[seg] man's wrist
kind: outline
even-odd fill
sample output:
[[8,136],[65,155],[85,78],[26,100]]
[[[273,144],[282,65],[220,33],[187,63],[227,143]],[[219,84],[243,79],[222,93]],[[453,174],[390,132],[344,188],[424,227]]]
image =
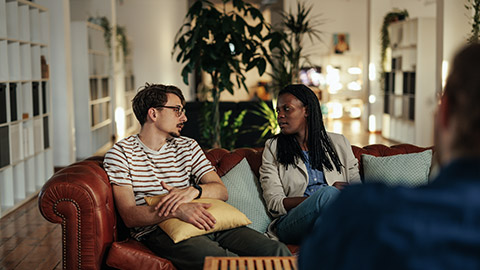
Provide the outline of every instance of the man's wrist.
[[195,199],[199,199],[201,197],[202,193],[202,187],[201,187],[197,184],[193,184],[195,185],[191,186],[199,191],[199,193]]

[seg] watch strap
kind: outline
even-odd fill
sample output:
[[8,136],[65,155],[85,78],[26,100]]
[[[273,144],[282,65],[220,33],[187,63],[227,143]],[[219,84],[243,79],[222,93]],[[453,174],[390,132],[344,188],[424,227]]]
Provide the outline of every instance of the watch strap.
[[194,184],[193,187],[199,191],[199,193],[197,197],[194,199],[199,199],[201,197],[202,193],[202,186],[201,188],[198,184]]

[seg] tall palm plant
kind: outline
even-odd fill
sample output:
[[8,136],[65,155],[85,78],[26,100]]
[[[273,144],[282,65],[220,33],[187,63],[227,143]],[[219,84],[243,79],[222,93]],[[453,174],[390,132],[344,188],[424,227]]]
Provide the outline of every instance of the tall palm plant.
[[270,74],[272,78],[272,108],[265,102],[261,101],[257,109],[253,113],[262,117],[268,121],[265,124],[255,128],[263,130],[260,140],[262,140],[266,137],[276,134],[280,131],[276,120],[277,114],[275,110],[278,93],[281,89],[290,84],[298,82],[298,78],[301,66],[304,62],[308,62],[309,55],[305,53],[303,41],[306,34],[312,42],[322,41],[321,34],[323,33],[318,28],[324,21],[320,19],[320,15],[312,15],[311,12],[313,5],[308,6],[304,3],[297,1],[297,11],[295,14],[291,9],[287,12],[281,12],[282,22],[278,29],[269,34],[269,38],[271,38],[270,47],[272,54],[270,58],[267,58],[272,67],[272,73]]
[[271,75],[273,81],[274,99],[278,91],[287,85],[298,82],[298,77],[301,66],[303,62],[308,62],[309,55],[305,53],[303,41],[306,34],[312,43],[322,40],[321,36],[322,32],[317,27],[324,23],[320,18],[320,14],[312,15],[311,12],[313,5],[307,6],[304,2],[297,1],[297,11],[295,14],[290,8],[289,12],[282,12],[282,22],[279,29],[275,32],[276,38],[280,37],[279,44],[274,43],[270,43],[271,47],[275,46],[279,49],[272,48],[272,55],[271,62],[273,71]]

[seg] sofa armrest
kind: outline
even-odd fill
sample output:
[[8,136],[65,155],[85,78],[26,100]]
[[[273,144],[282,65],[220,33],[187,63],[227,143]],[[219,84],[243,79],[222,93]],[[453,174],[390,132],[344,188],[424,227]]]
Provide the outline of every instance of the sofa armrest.
[[40,213],[50,222],[62,224],[63,267],[69,269],[101,269],[104,264],[105,255],[112,242],[116,239],[116,216],[112,191],[106,174],[102,167],[102,161],[98,159],[80,161],[71,165],[54,174],[44,185],[39,195],[38,201]]

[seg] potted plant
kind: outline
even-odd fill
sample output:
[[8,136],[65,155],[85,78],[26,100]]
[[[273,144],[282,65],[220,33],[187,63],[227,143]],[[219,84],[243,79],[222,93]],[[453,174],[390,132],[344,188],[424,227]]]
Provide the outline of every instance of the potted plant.
[[[267,61],[267,52],[263,44],[269,40],[262,34],[264,29],[269,29],[264,19],[262,13],[252,5],[239,0],[221,0],[222,8],[218,9],[212,2],[205,0],[197,0],[189,9],[184,23],[179,30],[175,39],[173,54],[177,53],[176,61],[183,63],[182,75],[185,83],[189,83],[188,76],[197,69],[203,71],[210,77],[212,84],[210,92],[213,102],[213,110],[212,117],[214,142],[213,147],[221,147],[221,139],[219,107],[219,100],[221,92],[226,90],[233,94],[235,87],[248,89],[245,83],[245,72],[252,69],[256,68],[261,76],[265,72]],[[250,25],[243,18],[250,17],[256,24]],[[227,9],[228,3],[232,3],[232,9]]]
[[381,86],[384,91],[384,82],[385,78],[386,52],[388,47],[390,46],[390,40],[388,30],[388,26],[392,23],[398,21],[402,21],[409,17],[408,11],[406,9],[404,10],[395,9],[385,15],[381,29],[380,35],[381,47]]

